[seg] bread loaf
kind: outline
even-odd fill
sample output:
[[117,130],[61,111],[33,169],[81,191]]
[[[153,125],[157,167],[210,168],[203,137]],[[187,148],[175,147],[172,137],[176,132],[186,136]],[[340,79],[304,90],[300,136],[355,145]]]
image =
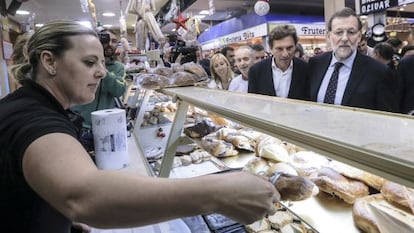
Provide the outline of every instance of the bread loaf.
[[390,181],[386,181],[388,182],[385,182],[381,190],[381,192],[387,201],[401,205],[409,208],[414,215],[414,189],[409,188],[399,184]]
[[311,151],[301,151],[292,155],[289,163],[293,166],[300,176],[303,176],[310,177],[315,173],[322,167],[328,164],[329,160],[326,158],[322,156]]
[[356,226],[364,232],[367,233],[380,233],[377,223],[377,221],[369,206],[369,203],[374,201],[383,200],[384,200],[384,197],[380,194],[374,194],[376,195],[371,195],[359,198],[356,199],[353,206],[352,213],[353,219]]
[[343,175],[349,178],[355,179],[363,182],[369,186],[377,190],[381,190],[382,187],[385,182],[383,178],[357,168],[348,165],[337,161],[330,161],[327,166],[333,169]]
[[322,191],[336,196],[345,201],[346,203],[353,204],[357,198],[367,196],[369,193],[368,186],[361,182],[356,180],[349,179],[340,174],[334,170],[327,167],[322,167],[318,172],[317,177],[311,179],[319,188]]

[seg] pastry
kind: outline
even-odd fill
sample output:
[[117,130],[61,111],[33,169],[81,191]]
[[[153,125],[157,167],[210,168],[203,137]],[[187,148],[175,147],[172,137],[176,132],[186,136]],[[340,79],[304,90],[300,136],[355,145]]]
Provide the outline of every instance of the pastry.
[[322,156],[311,151],[301,151],[292,155],[290,160],[289,163],[293,166],[300,176],[305,176],[310,177],[320,169],[321,167],[326,165],[329,161],[328,159]]
[[266,173],[269,168],[268,162],[264,159],[259,157],[255,157],[251,159],[250,159],[243,168],[244,171],[248,171],[254,174],[266,174]]
[[286,210],[278,210],[274,215],[268,216],[268,219],[271,225],[271,227],[278,229],[279,229],[293,222],[293,218],[291,214]]
[[270,230],[271,226],[270,225],[266,219],[262,219],[250,224],[246,225],[245,228],[247,232],[252,233],[260,232],[268,230]]
[[276,188],[280,194],[282,200],[297,201],[304,200],[312,196],[317,194],[319,191],[313,182],[309,178],[305,177],[288,175],[289,174],[281,174],[274,184]]
[[212,155],[216,157],[226,157],[238,155],[238,151],[234,150],[234,146],[230,143],[211,137],[206,136],[202,138],[201,143],[203,149],[210,153]]
[[194,75],[190,73],[183,71],[179,72],[176,72],[169,76],[171,85],[176,86],[189,86],[194,85],[195,81],[194,79]]
[[185,155],[181,156],[181,162],[183,166],[187,166],[192,164],[192,158],[188,155]]
[[403,206],[408,207],[414,215],[414,189],[389,181],[388,181],[386,182],[385,182],[381,190],[380,190],[386,200],[392,203],[396,203]]
[[376,195],[371,195],[359,198],[356,199],[354,203],[352,211],[352,215],[355,225],[364,232],[367,233],[380,233],[378,226],[376,221],[377,221],[369,206],[369,203],[375,201],[380,200],[384,200],[384,197],[380,194],[374,194]]
[[270,160],[274,162],[288,162],[289,160],[289,156],[287,150],[281,145],[281,141],[279,139],[266,135],[262,135],[258,140],[256,147],[256,155]]
[[287,163],[282,162],[278,162],[271,165],[267,171],[267,172],[269,175],[269,176],[275,173],[276,172],[280,172],[286,174],[292,175],[294,176],[298,176],[298,174],[296,170],[290,165]]
[[349,178],[355,179],[363,182],[369,186],[377,190],[381,190],[382,187],[386,180],[381,177],[372,174],[359,169],[337,161],[330,161],[327,165],[327,167],[329,167],[333,169],[343,175]]
[[148,89],[157,89],[168,86],[170,85],[170,81],[167,77],[155,74],[142,74],[137,77],[137,81],[139,85],[143,88]]
[[356,180],[349,179],[340,174],[334,170],[327,167],[322,167],[318,172],[316,177],[311,179],[318,187],[322,191],[336,196],[345,201],[346,203],[353,204],[357,198],[367,196],[369,193],[368,186],[361,182]]

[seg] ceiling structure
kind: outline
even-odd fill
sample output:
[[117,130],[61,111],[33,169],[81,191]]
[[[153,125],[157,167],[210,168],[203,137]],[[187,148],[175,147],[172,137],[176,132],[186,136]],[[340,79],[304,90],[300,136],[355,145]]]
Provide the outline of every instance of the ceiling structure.
[[[44,23],[51,20],[58,19],[91,20],[90,13],[82,12],[80,0],[28,0],[27,2],[23,2],[19,10],[26,10],[35,13],[34,18],[34,23]],[[214,0],[215,13],[207,16],[203,20],[201,31],[205,28],[225,20],[245,14],[253,11],[254,3],[258,0]],[[308,15],[323,16],[324,12],[324,0],[303,0],[299,1],[285,0],[270,0],[271,13],[299,15]],[[119,20],[121,12],[125,12],[128,4],[128,0],[92,0],[95,3],[97,19],[101,24],[112,24],[115,28],[119,28]],[[202,10],[209,10],[209,0],[176,0],[182,11],[185,17],[196,15]],[[153,0],[160,17],[168,11],[171,0]],[[127,28],[132,30],[136,19],[136,15],[126,14]],[[11,16],[11,18],[21,23],[26,23],[33,14],[28,15],[19,15]],[[400,13],[401,17],[413,15],[414,10],[414,4],[410,4],[408,9]],[[176,25],[166,22],[161,25],[164,33],[170,32]],[[355,0],[345,0],[345,5],[354,8],[355,4]],[[101,15],[105,12],[112,12],[116,14],[114,17],[105,17]],[[8,6],[12,0],[6,0]]]

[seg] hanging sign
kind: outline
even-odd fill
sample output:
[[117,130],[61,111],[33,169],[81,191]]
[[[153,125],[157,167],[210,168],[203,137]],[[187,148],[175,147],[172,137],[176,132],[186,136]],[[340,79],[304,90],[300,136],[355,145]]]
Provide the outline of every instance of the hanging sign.
[[370,14],[376,12],[384,11],[389,8],[393,7],[398,6],[398,0],[360,0],[360,8],[361,14]]

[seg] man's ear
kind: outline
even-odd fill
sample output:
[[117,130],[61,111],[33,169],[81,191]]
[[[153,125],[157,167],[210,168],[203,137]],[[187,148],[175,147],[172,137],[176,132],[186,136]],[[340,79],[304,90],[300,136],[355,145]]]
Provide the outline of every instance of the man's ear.
[[48,71],[55,70],[56,70],[56,62],[55,57],[53,53],[47,50],[45,50],[41,52],[40,56],[40,60],[44,69]]

